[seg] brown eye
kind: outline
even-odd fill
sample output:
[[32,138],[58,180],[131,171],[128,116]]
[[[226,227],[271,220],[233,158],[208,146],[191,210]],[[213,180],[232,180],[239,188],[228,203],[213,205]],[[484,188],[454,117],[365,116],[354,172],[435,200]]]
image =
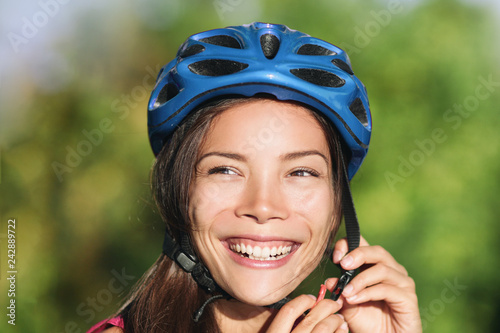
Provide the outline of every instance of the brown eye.
[[290,173],[290,176],[305,177],[310,176],[317,177],[320,175],[316,171],[308,168],[301,168],[296,170]]
[[233,170],[230,168],[226,166],[216,166],[218,167],[211,168],[208,172],[209,175],[214,174],[220,174],[233,175],[237,175],[237,173]]

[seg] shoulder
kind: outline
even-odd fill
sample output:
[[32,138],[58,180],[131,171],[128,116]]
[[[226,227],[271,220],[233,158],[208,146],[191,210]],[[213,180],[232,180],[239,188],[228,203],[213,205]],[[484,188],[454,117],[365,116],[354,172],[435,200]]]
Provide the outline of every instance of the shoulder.
[[123,318],[119,316],[113,318],[104,320],[98,323],[91,328],[87,333],[123,333],[124,331],[124,325]]
[[104,333],[122,333],[124,332],[123,329],[115,326],[116,327],[113,327],[106,329],[103,331],[101,332]]

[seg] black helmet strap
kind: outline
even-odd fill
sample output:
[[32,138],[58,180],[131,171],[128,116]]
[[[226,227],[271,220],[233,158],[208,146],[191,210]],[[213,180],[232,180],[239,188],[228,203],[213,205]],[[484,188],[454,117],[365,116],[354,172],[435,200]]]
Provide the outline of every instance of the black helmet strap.
[[[359,246],[360,240],[360,229],[349,184],[347,171],[343,155],[339,153],[341,161],[343,175],[342,180],[342,208],[346,232],[346,236],[348,243],[348,252],[350,252]],[[341,268],[341,276],[331,295],[331,299],[336,300],[338,299],[346,285],[351,281],[355,274],[355,270],[351,270],[347,271]]]

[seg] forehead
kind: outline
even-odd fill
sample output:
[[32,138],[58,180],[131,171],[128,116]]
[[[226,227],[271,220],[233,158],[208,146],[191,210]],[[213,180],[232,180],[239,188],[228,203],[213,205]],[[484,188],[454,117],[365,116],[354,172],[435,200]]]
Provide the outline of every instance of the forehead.
[[255,100],[238,104],[227,109],[214,118],[206,135],[201,150],[230,148],[240,150],[251,149],[262,151],[269,149],[287,150],[294,149],[313,149],[323,150],[328,155],[328,146],[324,131],[312,111],[300,105],[293,103],[265,99],[263,100]]

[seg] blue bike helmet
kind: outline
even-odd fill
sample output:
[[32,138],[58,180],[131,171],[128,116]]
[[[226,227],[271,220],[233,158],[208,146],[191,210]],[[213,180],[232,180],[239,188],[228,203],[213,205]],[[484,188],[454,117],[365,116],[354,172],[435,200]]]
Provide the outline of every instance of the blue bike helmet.
[[148,124],[150,141],[154,154],[157,155],[181,121],[200,105],[212,99],[226,95],[239,95],[248,97],[261,93],[273,94],[277,99],[301,102],[317,110],[333,122],[341,136],[350,155],[346,161],[348,178],[352,179],[366,156],[371,134],[371,118],[366,90],[363,84],[353,73],[348,56],[343,50],[331,44],[298,31],[290,29],[283,25],[256,22],[251,24],[207,31],[192,35],[180,46],[175,59],[162,68],[148,104]]

